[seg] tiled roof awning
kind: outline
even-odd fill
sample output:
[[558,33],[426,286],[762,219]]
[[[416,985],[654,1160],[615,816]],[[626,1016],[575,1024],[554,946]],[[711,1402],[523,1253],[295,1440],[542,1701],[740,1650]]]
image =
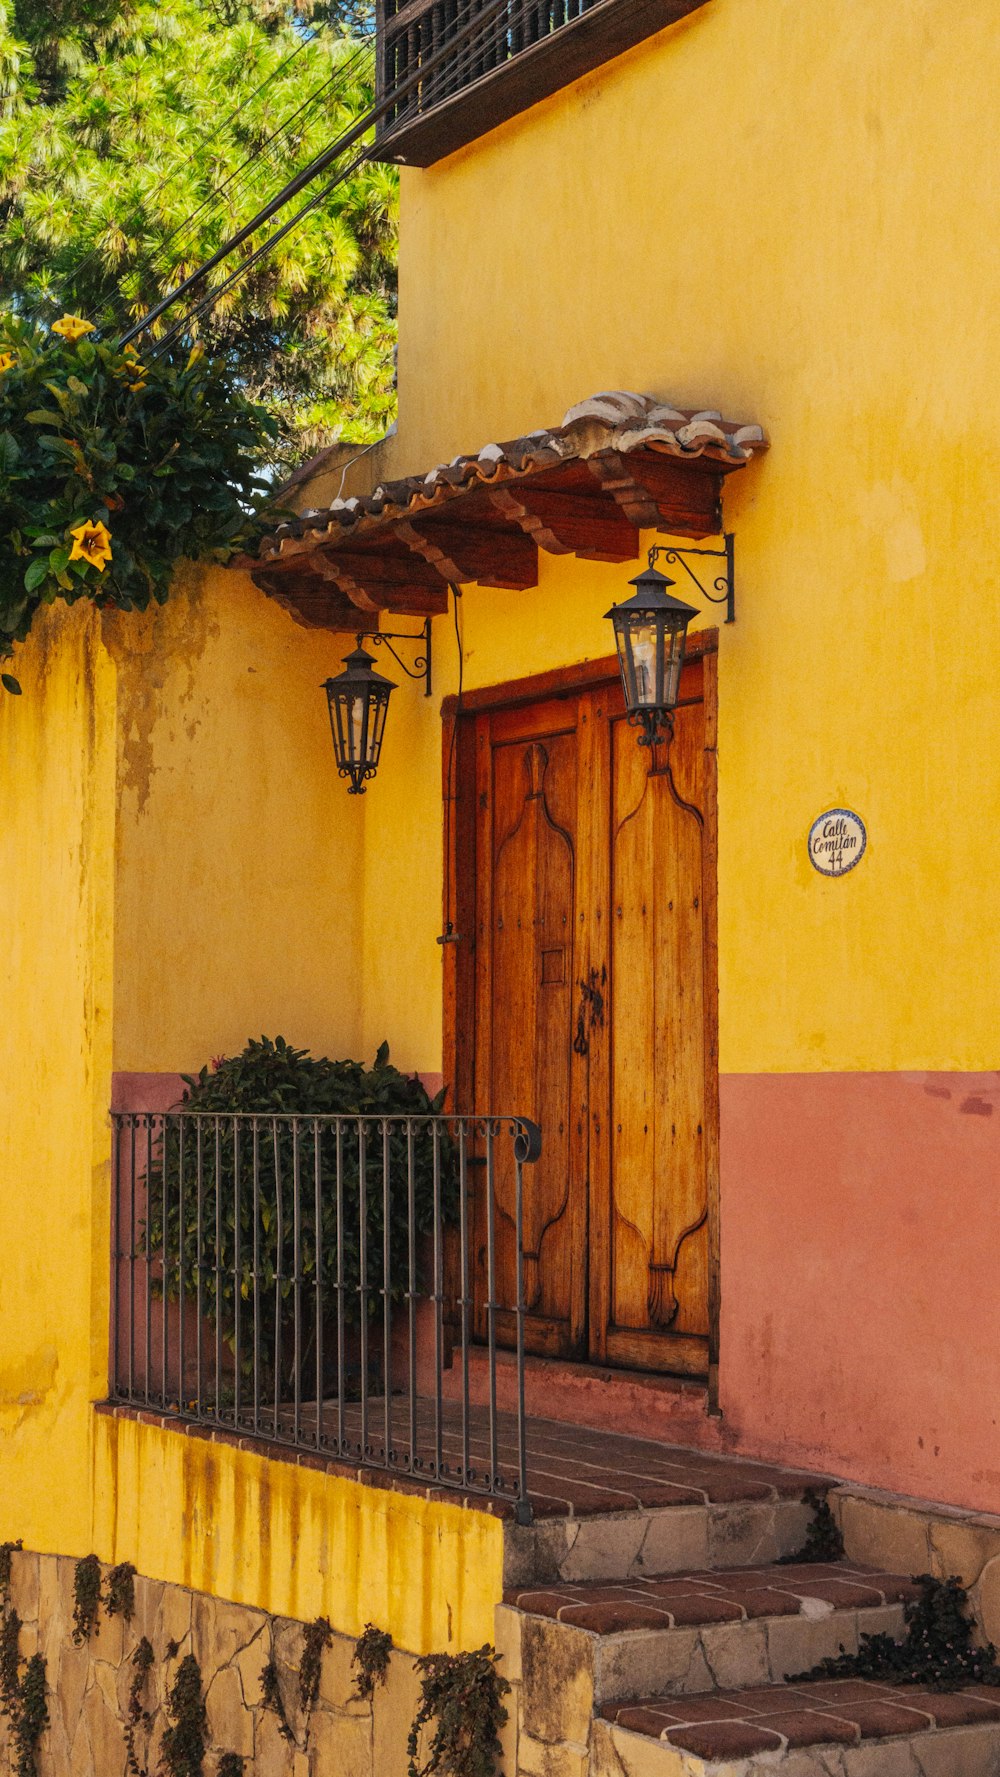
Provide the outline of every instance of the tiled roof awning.
[[259,584],[308,625],[344,630],[380,611],[434,616],[446,609],[449,582],[523,590],[538,583],[538,550],[620,563],[636,559],[640,529],[701,538],[720,532],[722,478],[767,446],[761,426],[728,421],[715,411],[683,412],[644,395],[619,392],[598,395],[570,409],[559,428],[537,431],[506,443],[487,444],[475,456],[460,456],[424,475],[380,484],[370,495],[335,501],[326,511],[307,511],[263,540],[258,557],[242,561]]

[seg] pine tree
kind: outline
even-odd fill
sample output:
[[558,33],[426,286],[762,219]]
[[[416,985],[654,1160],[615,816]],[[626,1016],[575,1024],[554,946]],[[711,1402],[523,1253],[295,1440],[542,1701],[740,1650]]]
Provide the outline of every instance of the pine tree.
[[[365,0],[347,0],[340,6],[265,0],[0,0],[0,305],[52,319],[67,309],[91,318],[113,339],[207,257],[318,152],[336,139],[372,102],[373,55],[363,29]],[[264,401],[281,421],[288,457],[297,458],[337,437],[362,443],[382,434],[394,411],[396,174],[391,167],[368,163],[357,170],[189,330],[226,355],[250,396]],[[299,115],[274,143],[267,139],[296,111]],[[230,259],[214,276],[221,281],[236,263]],[[265,236],[258,234],[242,251],[249,255]]]

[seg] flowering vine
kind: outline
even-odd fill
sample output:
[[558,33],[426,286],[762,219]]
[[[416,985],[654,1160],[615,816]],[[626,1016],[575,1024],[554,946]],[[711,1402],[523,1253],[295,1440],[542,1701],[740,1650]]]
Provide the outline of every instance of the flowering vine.
[[[91,321],[69,313],[47,328],[10,314],[0,316],[0,662],[25,640],[40,608],[61,598],[69,604],[84,596],[98,605],[138,610],[167,598],[175,564],[182,558],[224,560],[250,540],[268,483],[258,470],[276,430],[273,419],[247,397],[224,363],[208,358],[199,345],[177,356],[101,342]],[[2,672],[0,682],[9,692],[21,689],[14,673]]]

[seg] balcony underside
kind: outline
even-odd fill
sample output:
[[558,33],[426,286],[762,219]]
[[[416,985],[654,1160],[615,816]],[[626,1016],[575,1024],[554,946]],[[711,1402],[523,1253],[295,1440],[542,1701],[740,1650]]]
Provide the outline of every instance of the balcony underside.
[[[428,95],[420,88],[408,98],[400,114],[383,125],[379,138],[380,158],[422,166],[434,163],[702,6],[705,0],[601,0],[560,23],[552,5],[517,7],[513,2],[502,16],[500,50],[494,37],[487,52],[456,53],[454,72],[446,64],[430,82]],[[387,89],[410,76],[420,60],[435,54],[447,38],[448,25],[431,25],[443,8],[435,6],[402,7],[385,21],[389,39],[380,42],[380,60]],[[525,16],[537,40],[512,47]],[[496,63],[479,71],[482,62],[490,60]]]

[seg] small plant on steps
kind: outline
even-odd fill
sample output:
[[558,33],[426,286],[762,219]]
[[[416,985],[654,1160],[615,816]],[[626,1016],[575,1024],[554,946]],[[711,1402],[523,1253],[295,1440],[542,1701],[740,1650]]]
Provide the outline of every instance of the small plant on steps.
[[842,1535],[827,1499],[811,1486],[803,1492],[803,1502],[812,1508],[813,1518],[807,1529],[805,1543],[799,1551],[779,1558],[777,1565],[810,1564],[821,1564],[839,1562],[844,1558],[845,1548]]
[[906,1635],[901,1643],[884,1634],[862,1634],[859,1652],[826,1659],[817,1666],[790,1679],[790,1683],[837,1678],[858,1678],[896,1685],[916,1684],[937,1692],[955,1691],[972,1684],[1000,1687],[1000,1664],[993,1644],[980,1647],[973,1642],[974,1624],[966,1614],[967,1592],[955,1576],[942,1581],[926,1574],[914,1577],[921,1590],[920,1598],[905,1606]]

